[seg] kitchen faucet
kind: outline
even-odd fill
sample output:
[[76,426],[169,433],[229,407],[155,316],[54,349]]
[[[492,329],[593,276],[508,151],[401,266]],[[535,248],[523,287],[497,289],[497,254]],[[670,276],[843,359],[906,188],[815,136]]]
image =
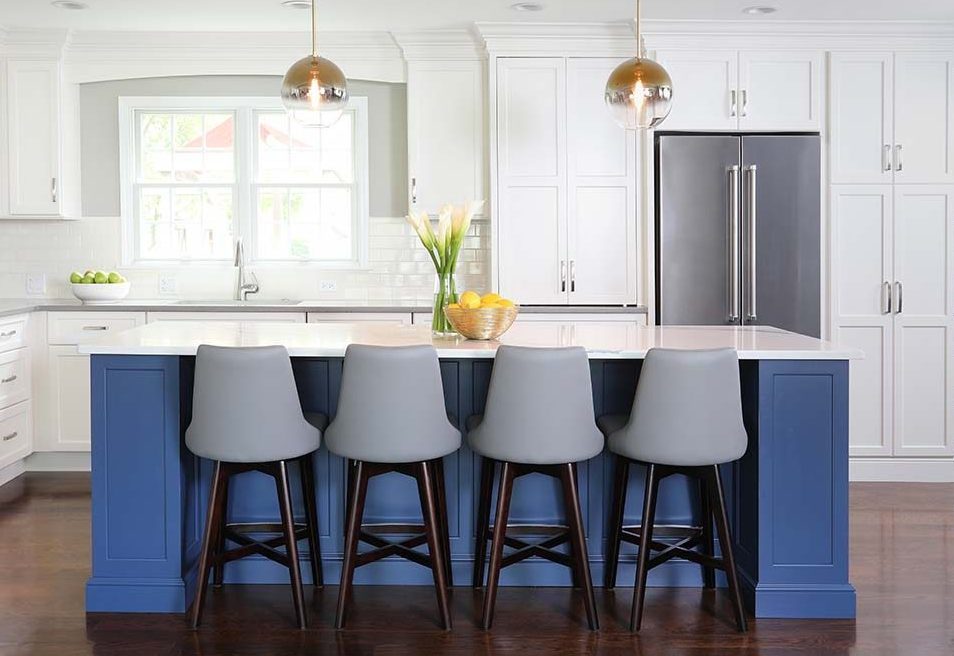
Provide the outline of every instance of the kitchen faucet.
[[260,286],[254,272],[246,270],[246,266],[243,242],[240,237],[236,242],[234,266],[238,268],[238,275],[235,295],[235,299],[241,301],[246,301],[249,294],[254,294],[260,292]]

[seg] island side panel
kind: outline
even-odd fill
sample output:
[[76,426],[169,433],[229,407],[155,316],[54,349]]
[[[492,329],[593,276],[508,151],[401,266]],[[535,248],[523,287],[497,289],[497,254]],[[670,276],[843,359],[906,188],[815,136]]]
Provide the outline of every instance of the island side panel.
[[88,611],[183,612],[189,596],[182,576],[183,534],[182,507],[183,480],[180,459],[179,385],[178,356],[112,356],[94,355],[91,361],[92,496],[92,575],[86,586],[86,607]]

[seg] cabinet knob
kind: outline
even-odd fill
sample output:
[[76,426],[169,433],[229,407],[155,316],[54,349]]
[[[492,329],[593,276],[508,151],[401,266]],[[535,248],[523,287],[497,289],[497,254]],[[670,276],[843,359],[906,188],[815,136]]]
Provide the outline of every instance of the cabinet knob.
[[899,172],[903,170],[902,151],[902,145],[898,144],[895,147],[895,159],[894,166],[895,170]]
[[15,431],[11,433],[2,437],[2,441],[6,442],[11,440],[17,437],[18,435],[18,431]]
[[416,205],[418,201],[417,190],[417,184],[416,177],[411,177],[411,201],[412,205]]
[[0,380],[0,384],[6,384],[11,383],[17,380],[19,376],[15,375],[14,375],[1,379]]
[[7,339],[11,338],[17,334],[17,330],[10,330],[12,331],[0,332],[0,339]]
[[58,193],[57,192],[57,178],[53,177],[51,180],[51,194],[52,202],[55,203],[57,202]]
[[737,117],[737,91],[733,88],[730,92],[730,117]]
[[740,117],[747,117],[747,89],[742,89],[740,93],[741,95],[741,106]]

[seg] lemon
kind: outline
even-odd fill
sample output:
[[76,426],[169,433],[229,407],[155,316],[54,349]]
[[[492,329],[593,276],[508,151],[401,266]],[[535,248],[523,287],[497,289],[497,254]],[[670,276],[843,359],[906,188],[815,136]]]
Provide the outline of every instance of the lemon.
[[514,302],[510,300],[505,298],[501,298],[501,299],[497,301],[498,305],[501,307],[514,307]]
[[483,308],[500,308],[504,307],[501,303],[497,302],[491,302],[487,303],[482,303],[481,306]]
[[498,302],[502,298],[497,294],[492,292],[485,294],[481,298],[481,303],[486,304]]
[[470,291],[466,291],[460,295],[459,303],[462,308],[469,309],[474,309],[480,307],[481,303],[481,297],[476,292]]
[[460,309],[461,307],[462,306],[458,303],[452,303],[447,306],[450,309]]

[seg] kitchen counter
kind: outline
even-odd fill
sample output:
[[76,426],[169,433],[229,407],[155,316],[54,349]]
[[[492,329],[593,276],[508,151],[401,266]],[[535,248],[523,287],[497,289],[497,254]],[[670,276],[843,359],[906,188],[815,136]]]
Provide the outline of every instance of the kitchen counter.
[[[147,312],[151,311],[174,312],[228,312],[239,311],[252,313],[265,312],[393,313],[430,313],[433,306],[412,302],[356,302],[316,300],[292,301],[257,299],[247,302],[225,299],[128,299],[116,303],[100,304],[86,304],[74,299],[0,299],[0,317],[37,311],[81,311],[85,312],[112,311]],[[646,306],[522,306],[521,311],[528,314],[541,313],[582,314],[647,314]]]
[[[86,588],[86,609],[91,612],[185,612],[194,598],[198,555],[213,463],[193,456],[184,446],[183,431],[190,423],[196,347],[201,343],[232,345],[285,344],[289,349],[303,411],[334,415],[342,376],[344,350],[349,343],[406,344],[432,343],[439,349],[446,411],[461,422],[484,411],[496,343],[432,339],[427,327],[398,327],[362,322],[335,324],[269,324],[251,321],[220,323],[191,321],[152,324],[120,332],[81,347],[91,355],[92,501],[92,573]],[[855,616],[856,596],[849,579],[848,520],[848,361],[861,355],[852,349],[770,328],[696,327],[640,327],[629,322],[528,322],[515,324],[501,343],[541,346],[581,345],[589,351],[595,415],[629,412],[644,355],[652,345],[685,348],[733,346],[739,349],[743,415],[749,439],[745,457],[722,468],[743,601],[756,618],[849,618]],[[466,444],[445,460],[452,572],[458,585],[471,585],[478,461]],[[325,580],[336,582],[342,563],[346,463],[323,448],[316,453],[314,469]],[[611,485],[611,459],[603,454],[578,465],[582,512],[594,581],[602,581]],[[365,508],[367,522],[408,524],[419,520],[417,489],[398,473],[376,477]],[[279,517],[272,480],[256,472],[246,472],[230,482],[230,521],[258,523]],[[562,521],[563,507],[550,479],[528,477],[520,481],[511,515],[514,523],[553,524]],[[668,479],[656,522],[665,525],[699,525],[698,487],[688,479]],[[355,584],[430,585],[430,572],[406,560],[385,559],[361,569]],[[573,583],[565,567],[533,558],[503,571],[502,585],[568,586]],[[287,570],[262,558],[247,558],[225,565],[225,582],[287,584]],[[702,586],[700,568],[675,558],[650,572],[649,585]],[[638,524],[644,481],[640,470],[629,480],[627,525]],[[626,548],[621,556],[619,583],[633,584],[634,552]],[[302,567],[306,583],[311,569]]]

